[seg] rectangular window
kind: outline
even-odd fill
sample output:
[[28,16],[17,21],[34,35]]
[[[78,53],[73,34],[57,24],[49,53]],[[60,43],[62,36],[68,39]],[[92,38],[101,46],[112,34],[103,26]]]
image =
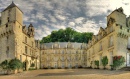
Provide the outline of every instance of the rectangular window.
[[27,46],[25,46],[25,52],[27,55]]
[[7,19],[8,22],[10,22],[9,16]]
[[7,57],[9,57],[9,47],[8,45],[6,51]]
[[25,43],[27,43],[27,37],[25,37]]
[[102,42],[100,42],[100,46],[98,47],[100,47],[99,51],[103,50],[102,49]]
[[32,48],[33,46],[33,41],[32,43]]
[[110,36],[109,41],[109,47],[113,46],[113,36]]

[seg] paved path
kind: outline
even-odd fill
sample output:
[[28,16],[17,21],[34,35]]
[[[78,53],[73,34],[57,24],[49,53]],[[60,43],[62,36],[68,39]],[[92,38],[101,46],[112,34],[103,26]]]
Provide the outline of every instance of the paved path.
[[22,73],[14,74],[12,75],[0,76],[0,79],[117,79],[115,78],[122,79],[130,79],[130,71],[114,71],[106,70],[90,69],[45,69],[47,70],[43,69],[45,70],[40,70],[26,71]]

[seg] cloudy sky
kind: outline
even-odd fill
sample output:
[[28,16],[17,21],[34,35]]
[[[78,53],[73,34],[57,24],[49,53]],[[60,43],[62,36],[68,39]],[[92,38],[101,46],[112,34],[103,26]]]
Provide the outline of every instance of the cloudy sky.
[[[106,16],[111,13],[111,12],[117,8],[121,7],[124,9],[124,13],[128,16],[130,15],[130,1],[128,0],[13,0],[16,5],[24,12],[24,24],[28,26],[30,23],[30,22],[34,25],[35,29],[35,38],[38,39],[42,39],[42,37],[44,37],[50,34],[52,30],[64,29],[67,27],[71,27],[77,31],[82,32],[94,32],[94,34],[97,34],[99,29],[99,27],[101,27],[105,28],[106,26]],[[0,0],[0,12],[4,9],[10,4],[11,4],[12,0]]]

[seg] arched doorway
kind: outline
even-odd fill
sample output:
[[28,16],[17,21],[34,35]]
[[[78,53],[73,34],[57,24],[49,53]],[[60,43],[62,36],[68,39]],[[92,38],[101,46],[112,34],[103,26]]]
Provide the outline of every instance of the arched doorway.
[[28,60],[25,60],[24,65],[24,70],[28,70],[28,64],[29,64]]

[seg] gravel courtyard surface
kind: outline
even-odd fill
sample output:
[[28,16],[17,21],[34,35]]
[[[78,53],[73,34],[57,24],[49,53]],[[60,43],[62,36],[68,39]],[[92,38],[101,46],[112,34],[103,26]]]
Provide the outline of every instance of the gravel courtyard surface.
[[45,69],[47,70],[42,69],[44,70],[38,70],[28,71],[24,71],[26,72],[10,75],[4,75],[0,76],[0,79],[130,79],[130,71],[119,71],[121,70],[114,71],[106,70],[90,69]]

